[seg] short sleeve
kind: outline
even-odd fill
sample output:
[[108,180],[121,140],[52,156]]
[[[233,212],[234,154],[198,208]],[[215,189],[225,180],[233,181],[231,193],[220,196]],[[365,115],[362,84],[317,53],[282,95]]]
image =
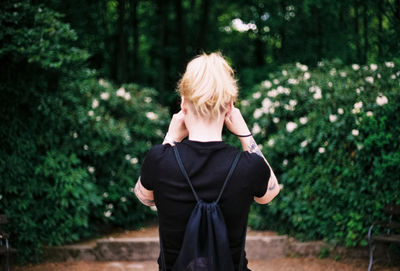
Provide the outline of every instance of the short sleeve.
[[253,195],[256,197],[262,197],[266,193],[271,172],[269,167],[263,158],[256,154],[250,156],[252,156],[252,163],[253,189]]
[[160,155],[163,145],[157,145],[150,149],[146,155],[141,167],[141,171],[140,173],[141,185],[148,190],[154,190],[154,183],[156,179],[157,181],[157,170],[153,170],[157,167]]

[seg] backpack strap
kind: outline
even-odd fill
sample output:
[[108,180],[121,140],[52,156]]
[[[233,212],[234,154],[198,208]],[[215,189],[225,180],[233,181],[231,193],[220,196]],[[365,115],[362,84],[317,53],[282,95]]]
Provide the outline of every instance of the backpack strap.
[[222,188],[216,201],[214,202],[218,203],[226,186],[228,181],[233,173],[233,172],[237,165],[241,154],[240,150],[239,152],[236,156],[233,162],[229,172],[225,180]]
[[199,202],[200,201],[198,196],[194,188],[184,167],[180,156],[176,145],[173,146],[173,147],[178,164],[182,173],[188,182],[189,185],[197,202]]

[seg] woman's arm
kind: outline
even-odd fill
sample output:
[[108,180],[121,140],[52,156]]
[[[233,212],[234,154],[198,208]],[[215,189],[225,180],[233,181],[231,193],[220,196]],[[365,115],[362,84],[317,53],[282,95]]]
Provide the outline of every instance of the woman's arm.
[[[274,173],[266,158],[263,155],[257,144],[252,136],[246,137],[239,137],[242,145],[243,150],[251,153],[255,153],[264,159],[269,168],[271,173],[268,181],[268,185],[266,193],[261,197],[254,197],[255,201],[260,204],[264,204],[268,203],[279,193],[280,189],[278,182]],[[228,129],[233,133],[237,135],[247,135],[251,134],[239,109],[232,107],[231,112],[226,116],[225,123]]]
[[154,194],[152,190],[148,190],[142,186],[140,179],[140,175],[133,191],[141,203],[147,206],[153,206],[155,205],[154,198]]
[[[168,131],[166,135],[162,144],[166,144],[175,145],[175,142],[179,142],[185,138],[188,134],[187,130],[184,123],[184,115],[182,111],[181,111],[176,114],[174,114],[171,120]],[[152,190],[149,190],[143,187],[143,185],[141,184],[140,175],[135,186],[134,192],[140,202],[147,206],[155,206],[154,198],[154,194]]]

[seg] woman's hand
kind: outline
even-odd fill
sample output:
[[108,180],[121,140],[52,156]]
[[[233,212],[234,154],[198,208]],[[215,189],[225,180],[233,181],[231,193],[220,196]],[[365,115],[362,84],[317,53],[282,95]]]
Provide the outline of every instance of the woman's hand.
[[229,131],[237,135],[246,135],[250,134],[250,130],[249,130],[245,121],[239,109],[235,107],[233,107],[230,113],[227,113],[225,117],[225,124]]
[[180,111],[172,116],[167,134],[169,138],[171,138],[173,141],[180,142],[186,137],[187,137],[189,133],[186,127],[184,118],[185,116],[181,109]]

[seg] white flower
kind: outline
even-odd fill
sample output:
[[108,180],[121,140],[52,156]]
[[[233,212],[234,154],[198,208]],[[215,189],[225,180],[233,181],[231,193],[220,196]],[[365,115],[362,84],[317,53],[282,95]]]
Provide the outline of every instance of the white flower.
[[103,195],[104,198],[108,198],[108,193],[106,192],[104,192]]
[[359,134],[359,130],[355,129],[352,130],[352,135],[354,136],[358,136]]
[[256,135],[257,133],[258,135],[261,131],[261,128],[258,123],[254,123],[252,130],[252,133]]
[[286,129],[288,132],[292,132],[296,129],[298,125],[294,122],[288,122],[286,125]]
[[378,80],[379,79],[381,78],[381,74],[379,72],[377,75]]
[[253,93],[252,97],[255,99],[259,99],[261,97],[261,93],[260,92],[257,92]]
[[347,75],[347,73],[345,72],[340,72],[340,76],[342,77],[346,77]]
[[335,122],[337,119],[337,115],[333,114],[330,114],[329,118],[330,122]]
[[124,97],[124,99],[128,101],[129,100],[131,99],[131,94],[128,92],[126,92],[123,97]]
[[355,102],[354,107],[356,109],[361,109],[363,107],[363,103],[364,102],[360,101],[356,103]]
[[319,86],[312,86],[309,88],[309,92],[313,93],[316,92],[321,92],[321,90]]
[[323,153],[325,152],[325,148],[323,147],[319,147],[318,152],[322,154]]
[[88,166],[88,168],[87,168],[89,172],[89,173],[93,174],[95,172],[95,168],[92,166]]
[[292,106],[296,106],[297,105],[297,101],[293,99],[291,99],[290,101],[289,99],[289,104]]
[[282,163],[283,166],[287,166],[288,162],[287,158],[286,160],[285,158]]
[[341,108],[338,108],[338,114],[342,115],[344,112],[345,111]]
[[268,89],[272,87],[272,83],[268,80],[266,80],[262,82],[262,86],[263,86]]
[[394,66],[394,63],[392,62],[385,62],[386,67],[391,68],[395,67]]
[[126,154],[125,157],[126,160],[130,160],[131,158],[132,157],[128,154]]
[[373,116],[373,112],[371,111],[367,111],[366,114],[368,117],[372,117]]
[[332,82],[328,82],[328,86],[331,88],[333,86]]
[[330,73],[331,76],[334,76],[336,73],[336,69],[334,68],[332,68],[329,73]]
[[361,91],[360,88],[357,88],[356,91],[357,94],[360,94]]
[[282,74],[283,76],[287,76],[287,74],[288,74],[286,70],[282,70]]
[[317,99],[321,99],[322,97],[321,91],[319,91],[313,94],[313,98],[317,100]]
[[104,92],[100,94],[100,98],[103,100],[108,100],[110,96],[110,94],[106,92]]
[[391,77],[391,79],[396,79],[396,75],[394,74],[392,74]]
[[134,193],[134,188],[132,187],[130,187],[129,190],[131,193]]
[[108,209],[113,209],[113,204],[111,203],[109,204],[107,204],[106,207]]
[[376,71],[378,67],[376,64],[370,64],[370,67],[372,71]]
[[83,148],[84,150],[88,150],[89,149],[88,145],[84,145]]
[[267,92],[267,96],[271,97],[275,97],[279,94],[277,90],[275,89],[273,89]]
[[147,112],[146,115],[147,118],[151,120],[154,120],[158,118],[158,115],[156,113],[152,112]]
[[244,107],[249,105],[249,102],[246,100],[242,100],[241,103],[242,107],[243,105]]
[[92,117],[93,115],[94,117],[94,112],[95,111],[92,110],[88,111],[88,115]]
[[78,133],[76,132],[73,133],[73,138],[77,139],[76,138],[78,137]]
[[293,78],[289,78],[288,81],[289,84],[297,85],[298,84],[298,80]]
[[126,200],[126,197],[121,197],[120,201],[121,199],[121,202],[126,202],[127,198]]
[[107,84],[105,82],[104,79],[99,79],[98,81],[99,85],[104,86]]
[[125,88],[123,87],[121,87],[117,90],[116,95],[120,97],[124,97],[125,95]]
[[273,146],[275,142],[274,143],[274,139],[270,138],[272,139],[269,139],[267,143],[269,147],[270,145],[272,147]]
[[152,100],[152,98],[150,97],[145,97],[144,101],[147,103],[150,103]]
[[274,117],[273,120],[274,123],[279,123],[280,119],[278,117]]
[[305,72],[304,75],[304,80],[308,80],[311,76],[309,72]]
[[355,71],[359,70],[360,66],[357,64],[352,64],[352,67],[354,71]]
[[371,76],[369,76],[365,78],[365,82],[366,81],[372,84],[374,83],[374,78]]
[[253,116],[254,116],[255,119],[257,119],[261,117],[263,113],[263,111],[261,109],[257,108],[254,112]]
[[301,147],[303,147],[303,148],[307,146],[308,144],[308,140],[305,140],[300,143]]
[[388,100],[386,96],[378,96],[376,99],[376,103],[381,106],[388,103]]
[[134,157],[135,158],[131,158],[130,161],[131,164],[137,164],[138,162],[138,158]]
[[325,65],[324,62],[320,61],[317,63],[319,67],[323,67]]
[[94,109],[98,107],[99,105],[99,101],[96,99],[94,99],[92,103],[92,108]]
[[112,213],[110,210],[106,210],[108,211],[104,212],[104,216],[106,217],[110,217]]
[[296,67],[303,71],[307,71],[308,69],[309,68],[305,65],[300,64],[302,63],[296,63]]
[[273,82],[275,85],[279,84],[279,80],[278,79],[274,79]]
[[273,105],[270,99],[268,98],[264,98],[264,100],[262,102],[262,106],[264,110],[262,111],[267,112],[268,112],[269,108]]
[[99,117],[98,115],[95,119],[97,120],[95,121],[100,121],[101,119],[100,115]]
[[308,118],[306,117],[300,117],[299,119],[300,123],[304,125],[305,124],[308,122]]

